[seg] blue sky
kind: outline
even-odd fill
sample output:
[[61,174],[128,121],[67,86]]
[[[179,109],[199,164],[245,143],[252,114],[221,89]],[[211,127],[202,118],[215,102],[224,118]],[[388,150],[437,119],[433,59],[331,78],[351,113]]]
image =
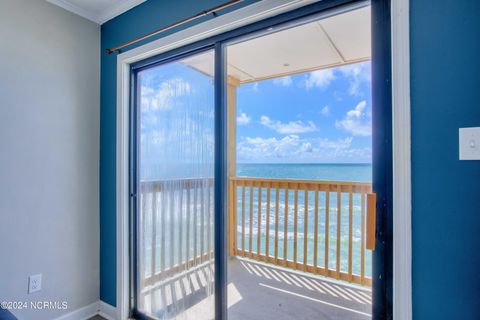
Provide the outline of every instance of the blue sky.
[[[242,163],[371,163],[371,95],[370,62],[357,64],[242,85],[237,89],[237,162]],[[141,153],[142,171],[145,176],[183,175],[188,166],[192,176],[211,170],[213,160],[214,90],[212,78],[179,63],[172,63],[143,71],[140,75],[141,123]]]
[[371,163],[371,80],[370,61],[346,66],[296,75],[288,77],[241,85],[237,92],[237,161],[243,163]]
[[139,75],[141,112],[140,117],[140,159],[140,167],[142,179],[150,179],[212,176],[214,165],[214,90],[212,78],[180,63],[171,63],[142,71]]

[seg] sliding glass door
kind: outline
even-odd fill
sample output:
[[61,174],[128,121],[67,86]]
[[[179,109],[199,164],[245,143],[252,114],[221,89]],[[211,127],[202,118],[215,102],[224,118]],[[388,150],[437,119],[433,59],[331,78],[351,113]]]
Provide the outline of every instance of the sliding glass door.
[[179,59],[134,70],[134,110],[132,126],[136,134],[134,148],[134,178],[137,198],[133,216],[135,239],[133,246],[133,293],[136,316],[155,319],[214,319],[214,202],[215,130],[214,51],[208,50]]
[[[339,316],[338,310],[360,317],[379,319],[391,317],[391,203],[391,151],[391,113],[389,60],[389,41],[384,41],[389,24],[388,7],[381,1],[371,2],[371,19],[367,1],[318,1],[306,7],[184,46],[132,64],[130,150],[131,237],[130,310],[133,319],[244,319],[248,310],[252,319],[282,317],[289,314],[295,317],[313,318],[327,310],[338,317],[352,319],[351,315]],[[367,181],[349,173],[348,183],[342,178],[323,178],[312,187],[312,166],[303,164],[313,157],[320,163],[325,155],[337,156],[338,152],[323,140],[349,142],[342,148],[345,161],[351,163],[350,146],[354,137],[370,144],[359,144],[355,150],[372,150],[372,181]],[[290,176],[282,176],[278,165],[273,171],[262,168],[249,178],[241,166],[235,167],[236,159],[242,160],[242,153],[267,163],[273,157],[283,165],[287,157],[301,162]],[[320,110],[310,109],[304,114],[314,118],[297,119],[299,108],[315,108],[310,101],[331,101],[337,106],[335,120],[327,105]],[[364,221],[369,208],[378,208],[377,232],[367,231]],[[369,269],[365,240],[367,232],[377,238]],[[342,129],[327,138],[315,134],[321,126]],[[354,46],[336,46],[332,41],[346,44],[347,35],[360,41]],[[373,288],[352,288],[340,281],[352,282]],[[368,202],[367,195],[373,190],[377,192],[377,201]],[[357,132],[347,125],[354,120],[362,130]],[[345,103],[335,97],[342,87]],[[286,312],[287,305],[302,309],[297,312]],[[361,81],[362,85],[351,92],[352,82]],[[324,92],[331,81],[333,85],[330,97]],[[369,20],[381,22],[370,31]],[[335,279],[328,281],[315,278],[318,274]],[[314,306],[296,302],[299,298],[312,302]],[[299,278],[298,270],[312,273]],[[370,37],[373,44],[370,69]],[[353,22],[360,23],[360,27],[351,29]],[[301,185],[300,179],[308,179],[308,183]],[[364,33],[365,37],[358,37],[356,31]]]

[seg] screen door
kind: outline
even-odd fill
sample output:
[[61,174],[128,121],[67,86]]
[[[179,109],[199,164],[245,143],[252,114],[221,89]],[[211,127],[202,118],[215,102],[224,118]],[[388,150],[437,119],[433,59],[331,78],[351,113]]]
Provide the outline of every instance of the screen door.
[[135,113],[136,150],[135,179],[137,191],[137,202],[133,218],[135,222],[134,263],[134,310],[139,315],[149,319],[214,319],[214,160],[215,138],[214,51],[208,50],[175,60],[134,71]]

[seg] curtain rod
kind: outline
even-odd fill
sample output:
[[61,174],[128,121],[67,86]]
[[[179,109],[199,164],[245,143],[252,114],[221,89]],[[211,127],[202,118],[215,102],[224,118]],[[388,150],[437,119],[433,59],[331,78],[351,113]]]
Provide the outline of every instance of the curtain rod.
[[172,24],[166,26],[139,37],[133,39],[129,41],[115,47],[106,50],[106,54],[111,54],[118,51],[123,48],[163,32],[192,21],[204,16],[211,14],[216,15],[217,11],[219,11],[227,8],[238,3],[242,2],[244,0],[233,0],[220,5],[203,11],[197,14],[176,22]]

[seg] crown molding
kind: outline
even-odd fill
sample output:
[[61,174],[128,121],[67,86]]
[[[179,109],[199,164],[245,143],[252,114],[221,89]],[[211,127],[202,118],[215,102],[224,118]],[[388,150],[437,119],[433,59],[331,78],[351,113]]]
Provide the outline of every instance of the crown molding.
[[98,15],[97,19],[99,24],[102,24],[131,9],[141,4],[147,0],[122,0],[115,5],[111,6]]
[[67,0],[45,0],[48,2],[80,16],[101,25],[106,22],[142,3],[147,0],[120,0],[117,4],[110,6],[104,10],[100,12],[94,12],[83,8],[77,5],[72,4]]
[[50,3],[58,6],[64,9],[80,16],[96,23],[99,23],[96,16],[93,12],[84,9],[67,1],[63,0],[45,0]]

